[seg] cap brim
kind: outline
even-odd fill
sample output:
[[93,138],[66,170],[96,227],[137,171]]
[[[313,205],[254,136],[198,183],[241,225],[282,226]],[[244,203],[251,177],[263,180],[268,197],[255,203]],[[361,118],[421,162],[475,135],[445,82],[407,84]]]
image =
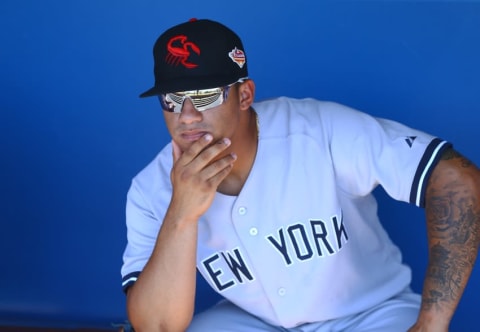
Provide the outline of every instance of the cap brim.
[[160,87],[161,86],[155,86],[148,90],[144,92],[140,95],[141,98],[154,96],[169,92],[188,91],[190,90],[207,89],[225,86],[233,83],[240,78],[247,77],[247,75],[244,76],[238,75],[238,77],[226,76],[198,77],[189,77],[173,80],[171,80],[168,84],[164,84]]
[[161,94],[157,91],[159,90],[155,87],[152,87],[152,88],[146,91],[139,95],[140,98],[149,97],[155,96]]

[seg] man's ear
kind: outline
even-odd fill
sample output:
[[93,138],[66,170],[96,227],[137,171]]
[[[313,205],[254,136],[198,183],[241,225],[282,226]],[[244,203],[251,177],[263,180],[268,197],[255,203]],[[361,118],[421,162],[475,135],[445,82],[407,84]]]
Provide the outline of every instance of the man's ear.
[[253,81],[254,80],[249,79],[240,84],[238,89],[238,93],[240,105],[241,110],[242,109],[249,109],[253,102],[254,102],[255,92],[255,85]]

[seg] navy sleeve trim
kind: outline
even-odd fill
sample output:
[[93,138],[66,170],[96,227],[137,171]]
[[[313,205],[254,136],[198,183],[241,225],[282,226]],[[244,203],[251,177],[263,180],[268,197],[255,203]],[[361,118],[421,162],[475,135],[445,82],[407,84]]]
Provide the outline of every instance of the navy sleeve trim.
[[140,272],[133,272],[128,274],[122,278],[122,289],[125,294],[126,294],[128,288],[136,282],[138,277],[140,274]]
[[410,203],[414,204],[420,207],[425,207],[425,193],[428,180],[435,166],[438,162],[444,150],[452,146],[452,144],[443,140],[436,138],[428,145],[422,158],[418,166],[413,182],[411,190],[410,199]]

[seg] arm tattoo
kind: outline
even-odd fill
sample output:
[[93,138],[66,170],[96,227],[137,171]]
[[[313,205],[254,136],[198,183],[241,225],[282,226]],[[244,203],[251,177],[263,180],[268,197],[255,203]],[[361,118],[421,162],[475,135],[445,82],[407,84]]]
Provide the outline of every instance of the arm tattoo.
[[[478,228],[480,217],[479,198],[472,195],[465,184],[453,177],[448,182],[437,174],[436,178],[431,178],[428,193],[428,198],[426,207],[428,219],[428,227],[430,247],[430,263],[427,275],[431,282],[424,293],[424,309],[429,309],[434,306],[440,306],[444,303],[453,302],[460,297],[475,261],[478,249]],[[471,162],[453,149],[448,149],[442,156],[443,160],[457,159],[462,168],[475,167]],[[443,172],[442,177],[448,175]]]
[[441,157],[442,160],[449,160],[457,158],[459,158],[463,167],[468,167],[472,166],[472,163],[466,158],[462,156],[462,155],[452,148],[449,148],[445,150]]

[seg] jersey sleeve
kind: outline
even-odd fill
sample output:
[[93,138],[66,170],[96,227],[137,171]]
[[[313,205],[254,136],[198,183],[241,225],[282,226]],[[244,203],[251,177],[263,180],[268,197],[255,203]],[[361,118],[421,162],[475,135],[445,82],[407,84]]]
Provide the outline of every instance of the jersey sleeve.
[[420,207],[424,207],[424,198],[426,186],[431,172],[445,149],[451,146],[449,142],[412,128],[398,122],[381,118],[377,118],[347,107],[336,105],[332,111],[327,113],[330,121],[327,121],[326,129],[329,133],[330,151],[339,185],[343,190],[354,195],[364,195],[372,191],[377,185],[381,185],[390,196],[394,199],[414,204]]
[[137,279],[151,255],[170,199],[171,193],[168,171],[171,167],[171,151],[163,152],[133,179],[127,194],[126,209],[127,244],[123,254],[123,264],[121,269],[122,281],[122,288],[125,292]]
[[122,276],[122,288],[125,292],[128,287],[134,283],[151,255],[158,231],[157,221],[147,204],[140,191],[137,183],[133,182],[127,194],[126,212],[127,232],[127,244],[123,256],[124,263],[121,270]]

